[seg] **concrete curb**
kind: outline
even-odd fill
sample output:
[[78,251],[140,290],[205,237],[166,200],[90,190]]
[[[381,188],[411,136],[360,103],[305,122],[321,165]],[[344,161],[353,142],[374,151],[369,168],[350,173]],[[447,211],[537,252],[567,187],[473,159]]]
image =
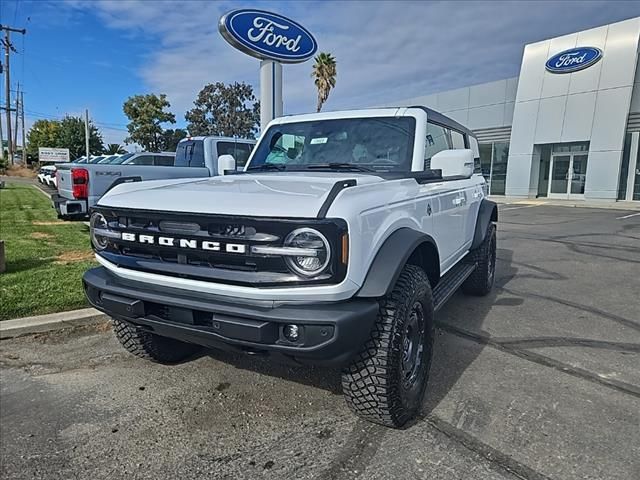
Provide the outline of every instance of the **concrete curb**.
[[566,200],[554,199],[529,199],[502,197],[497,197],[489,196],[489,199],[500,205],[556,206],[580,208],[605,209],[629,211],[640,211],[640,202],[635,201],[633,202],[628,201],[608,202]]
[[12,338],[19,336],[81,326],[93,325],[107,321],[110,318],[105,314],[93,308],[88,308],[77,310],[17,319],[0,321],[0,339]]

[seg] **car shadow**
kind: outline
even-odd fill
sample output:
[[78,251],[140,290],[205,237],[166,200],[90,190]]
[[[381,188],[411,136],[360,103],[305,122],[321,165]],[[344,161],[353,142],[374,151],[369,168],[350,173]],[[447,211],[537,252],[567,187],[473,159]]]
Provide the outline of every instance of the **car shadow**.
[[483,325],[494,305],[515,306],[522,304],[522,298],[498,298],[502,293],[501,288],[515,276],[518,270],[512,262],[513,250],[499,248],[497,252],[496,273],[496,283],[489,295],[483,297],[469,296],[458,291],[435,316],[436,331],[434,350],[427,389],[422,409],[422,417],[428,416],[456,384],[467,369],[481,353],[486,344],[465,339],[464,332],[483,333]]
[[[467,296],[459,292],[435,315],[436,335],[427,391],[423,405],[422,414],[427,416],[456,384],[463,373],[481,352],[485,345],[474,342],[465,342],[464,348],[460,348],[460,342],[454,340],[448,331],[455,325],[454,318],[465,317],[465,328],[474,332],[482,331],[482,324],[496,302],[504,306],[521,304],[521,299],[502,298],[498,300],[499,288],[494,288],[490,294],[484,297]],[[218,361],[230,364],[239,369],[246,370],[326,390],[336,395],[341,395],[341,368],[335,368],[301,365],[289,362],[277,356],[259,355],[250,355],[220,350],[204,350],[193,358],[207,356]],[[498,258],[496,270],[496,286],[500,288],[516,275],[517,269],[512,263],[513,250],[498,249]]]

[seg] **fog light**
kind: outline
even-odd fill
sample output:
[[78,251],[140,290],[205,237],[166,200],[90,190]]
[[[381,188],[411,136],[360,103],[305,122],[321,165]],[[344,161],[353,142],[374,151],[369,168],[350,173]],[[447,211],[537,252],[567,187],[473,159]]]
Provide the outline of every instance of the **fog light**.
[[295,325],[286,325],[283,330],[283,334],[285,338],[289,341],[294,342],[298,340],[300,336],[299,326]]

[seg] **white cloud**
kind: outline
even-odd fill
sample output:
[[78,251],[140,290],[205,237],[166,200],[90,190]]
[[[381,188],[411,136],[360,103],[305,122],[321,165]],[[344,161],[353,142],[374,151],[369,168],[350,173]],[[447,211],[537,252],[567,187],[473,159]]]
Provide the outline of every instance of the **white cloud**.
[[[518,75],[523,44],[628,18],[640,14],[640,4],[606,1],[582,2],[436,2],[393,2],[279,2],[263,3],[258,6],[287,15],[304,25],[316,36],[321,51],[330,51],[338,60],[338,83],[327,104],[327,109],[383,104],[395,100]],[[109,26],[134,39],[140,36],[157,40],[157,48],[150,53],[138,72],[150,91],[167,94],[179,121],[205,83],[243,81],[258,87],[258,61],[234,49],[224,41],[217,31],[217,21],[222,13],[239,6],[233,3],[183,1],[179,2],[125,1],[104,1],[89,6]],[[310,77],[311,63],[284,66],[284,91],[285,113],[312,111],[315,106],[315,88]],[[87,3],[75,2],[74,9]]]

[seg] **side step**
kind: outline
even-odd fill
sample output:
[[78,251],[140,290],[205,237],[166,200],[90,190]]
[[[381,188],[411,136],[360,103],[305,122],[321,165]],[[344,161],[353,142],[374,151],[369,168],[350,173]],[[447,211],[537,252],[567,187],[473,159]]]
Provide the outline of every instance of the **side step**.
[[457,290],[468,277],[472,274],[476,267],[475,263],[473,264],[460,262],[447,272],[440,280],[433,291],[434,310],[438,311]]

